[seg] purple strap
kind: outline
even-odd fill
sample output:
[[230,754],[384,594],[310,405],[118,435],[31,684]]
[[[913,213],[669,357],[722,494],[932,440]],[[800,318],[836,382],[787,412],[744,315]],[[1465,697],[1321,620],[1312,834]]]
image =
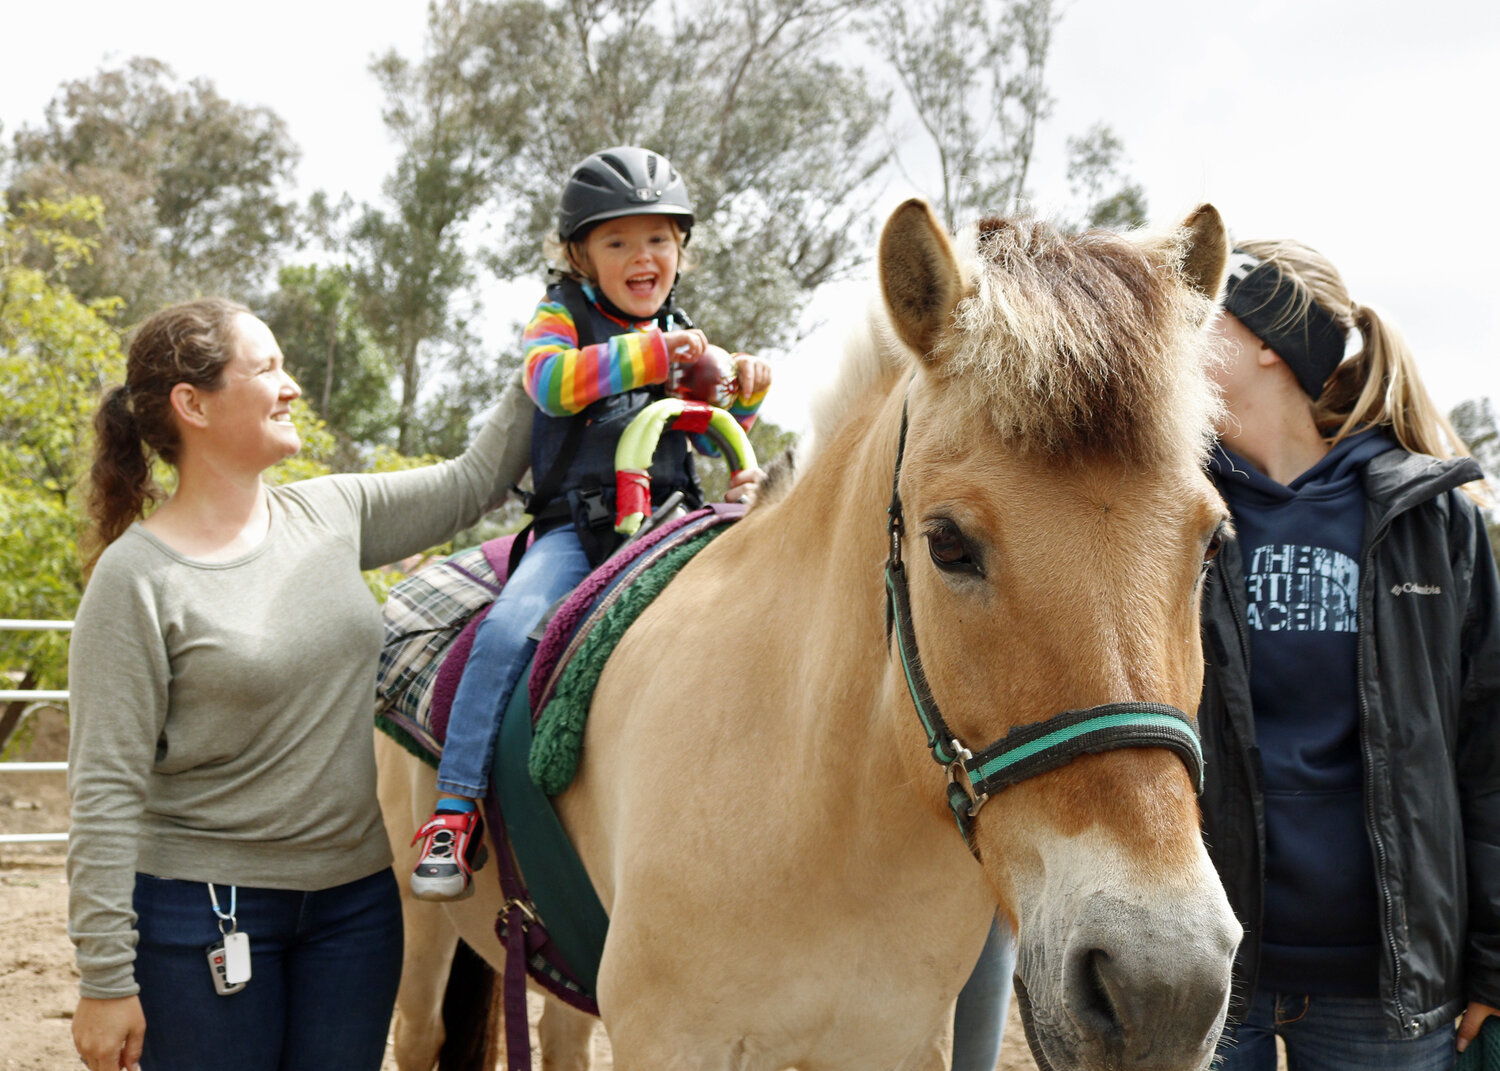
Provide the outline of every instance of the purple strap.
[[526,982],[528,970],[530,925],[531,920],[525,888],[515,868],[502,815],[494,793],[488,793],[481,802],[495,852],[499,880],[504,903],[495,921],[496,936],[503,941],[506,951],[506,962],[502,980],[502,1001],[507,1053],[507,1071],[527,1071],[531,1070],[529,1027],[526,1004]]
[[511,901],[501,913],[505,928],[506,962],[503,981],[503,1012],[505,1027],[508,1071],[531,1071],[529,1027],[526,1004],[526,944],[527,922],[524,911],[519,903]]
[[516,535],[512,534],[493,539],[481,544],[481,549],[495,576],[497,585],[503,586],[508,577],[510,555]]

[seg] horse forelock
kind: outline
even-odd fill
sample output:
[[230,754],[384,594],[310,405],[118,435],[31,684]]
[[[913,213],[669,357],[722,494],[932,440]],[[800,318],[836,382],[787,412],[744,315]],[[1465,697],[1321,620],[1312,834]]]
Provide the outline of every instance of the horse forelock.
[[934,349],[932,366],[946,387],[945,403],[984,415],[1007,447],[1048,457],[1105,455],[1122,458],[1202,456],[1209,447],[1218,400],[1207,373],[1212,350],[1203,326],[1213,303],[1186,284],[1175,266],[1183,251],[1170,239],[1152,244],[1101,231],[1068,236],[1042,221],[991,218],[964,233],[959,249],[971,290],[955,309],[953,328]]

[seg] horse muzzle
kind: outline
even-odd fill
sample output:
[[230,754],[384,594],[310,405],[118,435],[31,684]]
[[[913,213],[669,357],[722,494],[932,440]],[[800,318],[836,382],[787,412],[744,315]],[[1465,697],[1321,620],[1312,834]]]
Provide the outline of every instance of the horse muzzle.
[[1242,933],[1216,880],[1144,898],[1138,890],[1077,889],[1046,905],[1033,920],[1023,919],[1016,988],[1028,1039],[1041,1071],[1199,1071],[1209,1065],[1222,1028],[1229,998],[1233,957]]

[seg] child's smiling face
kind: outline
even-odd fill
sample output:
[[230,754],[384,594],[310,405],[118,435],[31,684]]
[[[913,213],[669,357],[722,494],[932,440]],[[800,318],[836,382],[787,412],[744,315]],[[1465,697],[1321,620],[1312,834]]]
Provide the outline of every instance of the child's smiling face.
[[621,217],[605,221],[592,228],[582,244],[589,272],[606,297],[620,309],[641,319],[653,316],[665,301],[676,279],[679,256],[678,230],[669,216],[652,214]]

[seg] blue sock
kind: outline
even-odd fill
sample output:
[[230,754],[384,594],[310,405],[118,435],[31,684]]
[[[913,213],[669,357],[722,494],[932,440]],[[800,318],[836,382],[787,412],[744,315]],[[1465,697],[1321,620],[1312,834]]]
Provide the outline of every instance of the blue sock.
[[435,813],[470,813],[476,810],[474,801],[468,799],[455,797],[445,797],[438,802],[435,809]]

